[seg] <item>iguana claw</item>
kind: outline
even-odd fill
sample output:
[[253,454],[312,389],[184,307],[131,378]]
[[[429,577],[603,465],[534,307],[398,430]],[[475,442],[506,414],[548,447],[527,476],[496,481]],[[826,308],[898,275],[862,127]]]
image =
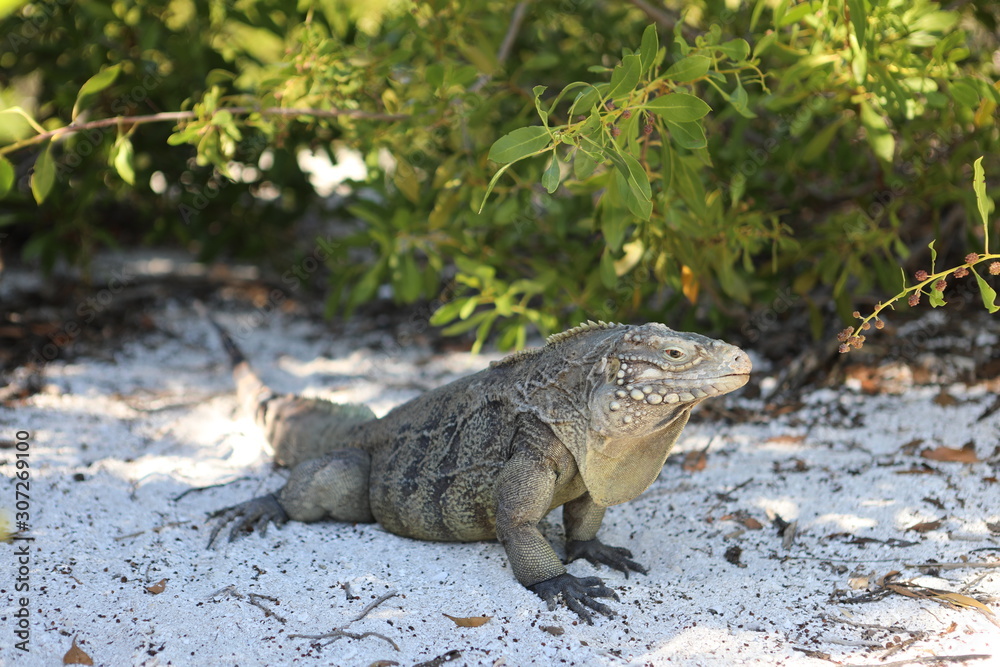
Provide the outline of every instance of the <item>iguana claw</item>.
[[612,617],[617,614],[609,607],[593,599],[597,597],[605,597],[619,600],[618,595],[604,584],[600,578],[596,577],[579,578],[568,573],[564,573],[529,586],[527,587],[541,597],[547,604],[549,611],[554,610],[556,606],[556,596],[561,595],[564,603],[573,611],[589,624],[593,625],[593,618],[586,606],[608,617]]
[[268,494],[234,506],[218,510],[210,515],[210,519],[219,518],[210,535],[207,548],[211,548],[220,531],[228,524],[234,520],[229,536],[229,542],[234,541],[239,534],[244,531],[249,532],[258,531],[262,536],[266,535],[268,525],[272,522],[279,527],[287,522],[289,518],[274,494]]
[[627,579],[631,570],[644,574],[648,573],[648,569],[632,560],[632,552],[625,548],[606,545],[596,538],[588,541],[571,540],[566,543],[567,563],[579,558],[583,558],[595,565],[604,564],[624,573]]

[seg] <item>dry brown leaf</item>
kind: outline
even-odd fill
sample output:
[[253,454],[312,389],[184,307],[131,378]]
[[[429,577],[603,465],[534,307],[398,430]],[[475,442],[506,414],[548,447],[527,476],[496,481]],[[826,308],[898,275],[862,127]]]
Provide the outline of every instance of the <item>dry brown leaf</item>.
[[806,440],[804,435],[795,436],[791,435],[782,435],[780,436],[776,436],[769,438],[765,441],[765,444],[783,445],[788,446],[801,444]]
[[165,590],[168,579],[161,579],[160,581],[154,584],[147,587],[146,588],[147,591],[152,594],[157,595],[161,593]]
[[458,627],[479,627],[487,623],[492,617],[487,616],[467,617],[455,617],[448,614],[442,614],[446,617],[453,621]]
[[937,592],[935,591],[931,597],[941,598],[959,607],[975,608],[990,616],[996,615],[989,607],[969,596],[957,593],[945,592]]
[[934,403],[943,407],[954,406],[959,402],[955,398],[946,391],[943,388],[938,395],[933,400]]
[[91,657],[77,645],[75,636],[73,639],[71,648],[67,651],[63,658],[63,664],[66,665],[76,664],[81,665],[95,665]]
[[856,575],[848,578],[848,584],[852,590],[864,590],[869,587],[871,580],[875,573],[873,572],[866,575]]
[[565,631],[562,627],[558,626],[546,626],[542,625],[544,626],[539,626],[540,629],[554,636],[559,636],[563,635]]
[[986,522],[986,525],[991,534],[1000,535],[1000,521],[995,522]]
[[915,454],[918,447],[924,442],[924,438],[918,438],[911,440],[901,446],[899,450],[901,454],[911,455]]
[[699,472],[703,470],[707,467],[707,454],[703,451],[691,451],[686,453],[682,466],[683,470],[689,472]]
[[931,531],[940,528],[943,523],[943,519],[932,521],[917,523],[905,529],[905,532],[913,531],[922,533]]
[[906,470],[900,470],[894,471],[894,474],[901,475],[937,474],[940,474],[938,470],[925,465],[919,468],[913,468]]
[[976,455],[974,443],[970,442],[964,445],[961,449],[957,449],[941,446],[934,449],[928,449],[921,452],[921,457],[936,461],[946,462],[975,463],[980,461]]

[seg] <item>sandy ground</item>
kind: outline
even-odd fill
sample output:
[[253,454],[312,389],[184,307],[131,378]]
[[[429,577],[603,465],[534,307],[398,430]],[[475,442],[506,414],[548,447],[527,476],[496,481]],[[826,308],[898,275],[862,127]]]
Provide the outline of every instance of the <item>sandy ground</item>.
[[[75,644],[98,665],[413,665],[447,655],[457,665],[785,665],[876,664],[936,656],[985,656],[966,665],[1000,664],[1000,544],[1000,414],[975,421],[996,396],[983,386],[909,387],[898,395],[864,395],[855,387],[813,391],[795,411],[764,417],[762,401],[730,396],[724,406],[752,411],[732,424],[694,419],[656,483],[640,498],[609,510],[601,535],[606,543],[628,546],[650,574],[630,577],[580,561],[568,567],[577,576],[600,575],[618,592],[617,617],[588,626],[563,607],[549,612],[536,596],[516,583],[498,543],[440,544],[401,539],[374,525],[294,524],[206,551],[206,513],[281,487],[284,473],[270,466],[261,436],[237,407],[223,353],[212,333],[187,304],[169,303],[151,314],[155,331],[102,357],[48,364],[43,391],[12,407],[0,408],[1,505],[10,519],[16,507],[16,455],[28,455],[27,529],[0,551],[0,663],[14,665],[59,665]],[[425,390],[481,368],[497,355],[435,354],[420,348],[373,350],[356,337],[334,340],[323,326],[277,313],[255,326],[251,311],[221,313],[262,375],[275,389],[368,403],[379,414]],[[561,551],[561,518],[555,511],[543,530]],[[356,635],[331,641],[295,637],[327,633],[338,627]],[[490,618],[480,627],[460,627],[446,616]],[[686,454],[705,450],[704,465],[681,466]],[[895,589],[879,588],[880,578],[896,571]],[[394,590],[362,619],[352,622],[368,605]],[[934,461],[934,453],[978,462]],[[774,526],[775,517],[794,524],[782,532]],[[935,562],[953,564],[935,570],[916,566]]]

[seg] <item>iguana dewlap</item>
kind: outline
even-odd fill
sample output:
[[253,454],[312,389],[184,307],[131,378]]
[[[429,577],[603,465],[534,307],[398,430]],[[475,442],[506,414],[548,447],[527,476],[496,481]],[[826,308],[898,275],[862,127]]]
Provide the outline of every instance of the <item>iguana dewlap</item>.
[[624,325],[591,322],[550,337],[543,348],[515,353],[484,370],[424,394],[378,418],[366,407],[273,393],[262,384],[224,330],[216,324],[233,363],[240,402],[254,414],[275,452],[275,462],[292,468],[287,484],[277,492],[216,513],[220,518],[210,537],[210,545],[224,525],[235,520],[229,538],[272,522],[332,520],[379,523],[394,534],[425,540],[450,541],[500,540],[518,581],[545,599],[551,610],[559,594],[570,608],[591,623],[590,609],[612,616],[612,610],[593,598],[617,596],[596,577],[580,578],[570,575],[538,528],[539,521],[554,508],[563,506],[567,562],[581,557],[625,572],[645,572],[627,549],[607,546],[596,538],[606,507],[634,499],[654,482],[696,403],[743,387],[752,368],[748,356],[737,347],[696,334],[673,331],[662,324]]

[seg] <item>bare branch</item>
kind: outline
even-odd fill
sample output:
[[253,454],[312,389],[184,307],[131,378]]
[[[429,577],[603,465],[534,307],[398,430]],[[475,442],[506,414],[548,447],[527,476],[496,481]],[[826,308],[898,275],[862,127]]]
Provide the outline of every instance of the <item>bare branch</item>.
[[[195,119],[199,115],[194,111],[176,111],[134,116],[121,116],[96,120],[79,124],[75,124],[42,133],[0,148],[0,156],[28,146],[37,144],[49,139],[56,139],[83,131],[121,125],[137,125],[162,122],[176,122]],[[366,111],[354,109],[330,109],[284,108],[273,107],[261,108],[243,106],[241,107],[226,107],[222,109],[234,115],[242,116],[257,113],[266,116],[291,117],[306,116],[315,116],[321,118],[343,118],[382,121],[393,121],[411,118],[409,114],[392,114]]]

